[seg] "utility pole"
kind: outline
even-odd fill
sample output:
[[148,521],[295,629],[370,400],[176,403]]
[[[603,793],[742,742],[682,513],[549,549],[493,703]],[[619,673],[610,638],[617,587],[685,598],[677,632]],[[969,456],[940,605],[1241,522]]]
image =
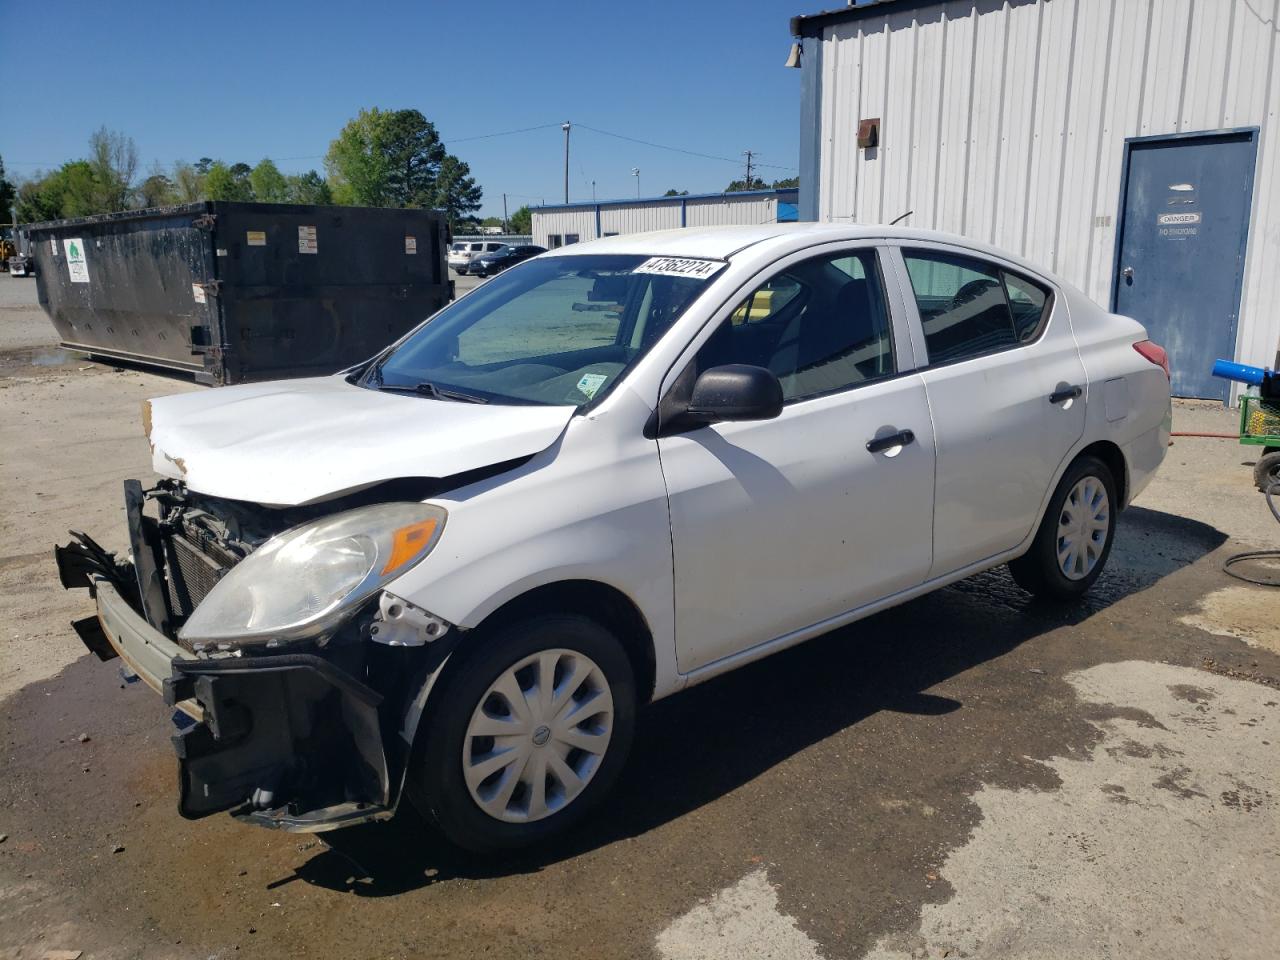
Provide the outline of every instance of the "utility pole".
[[636,180],[636,194],[638,200],[640,197],[640,170],[638,167],[631,170],[632,174]]
[[507,194],[503,192],[503,207],[504,211],[503,224],[504,233],[510,233],[510,229],[507,204]]
[[568,205],[569,199],[569,152],[570,132],[571,126],[570,122],[565,121],[562,125],[565,137],[564,172],[564,203]]
[[752,169],[753,151],[747,149],[744,153],[746,158],[746,170],[745,189],[749,190],[752,189]]

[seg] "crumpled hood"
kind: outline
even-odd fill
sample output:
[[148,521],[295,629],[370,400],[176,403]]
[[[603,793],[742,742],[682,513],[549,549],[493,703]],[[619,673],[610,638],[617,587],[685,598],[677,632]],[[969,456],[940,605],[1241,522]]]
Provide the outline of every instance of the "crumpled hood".
[[204,494],[276,506],[304,505],[389,480],[410,477],[441,478],[538,453],[558,439],[575,410],[573,406],[519,406],[470,404],[360,388],[337,375],[226,387],[145,401],[143,408],[144,428],[151,446],[153,470]]

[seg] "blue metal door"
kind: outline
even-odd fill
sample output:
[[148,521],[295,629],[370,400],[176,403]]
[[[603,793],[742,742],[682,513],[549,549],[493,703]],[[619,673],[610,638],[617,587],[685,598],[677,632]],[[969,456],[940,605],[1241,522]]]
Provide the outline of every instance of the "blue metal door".
[[1244,265],[1256,148],[1256,129],[1224,133],[1136,139],[1127,141],[1112,310],[1143,322],[1152,338],[1168,350],[1172,372],[1172,393],[1176,396],[1226,400],[1229,384],[1210,375],[1211,364],[1217,357],[1234,358],[1239,304]]

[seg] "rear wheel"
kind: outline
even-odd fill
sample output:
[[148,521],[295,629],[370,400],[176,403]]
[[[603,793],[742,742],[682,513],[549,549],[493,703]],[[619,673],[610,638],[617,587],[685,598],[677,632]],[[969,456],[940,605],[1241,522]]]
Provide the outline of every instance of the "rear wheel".
[[1036,595],[1049,600],[1072,600],[1083,594],[1100,575],[1108,559],[1113,539],[1117,502],[1114,476],[1104,462],[1092,456],[1083,456],[1072,463],[1057,486],[1028,553],[1008,563],[1010,571],[1018,585]]
[[609,791],[624,764],[634,732],[635,684],[630,662],[620,642],[609,631],[587,618],[571,615],[541,615],[502,628],[491,635],[474,637],[470,653],[436,694],[411,774],[415,801],[429,813],[452,842],[475,853],[492,853],[519,848],[550,838],[572,827]]
[[1257,462],[1254,468],[1254,480],[1258,489],[1264,493],[1274,485],[1280,485],[1280,450],[1265,453]]

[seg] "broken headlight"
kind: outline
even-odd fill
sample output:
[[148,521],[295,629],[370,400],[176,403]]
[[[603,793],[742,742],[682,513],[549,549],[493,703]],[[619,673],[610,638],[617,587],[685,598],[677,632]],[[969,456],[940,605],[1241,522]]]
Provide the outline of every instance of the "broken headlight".
[[329,634],[360,604],[426,556],[438,540],[447,517],[443,508],[421,503],[387,503],[348,511],[291,529],[272,538],[230,570],[197,607],[179,633],[181,639],[193,646],[239,645],[320,637]]

